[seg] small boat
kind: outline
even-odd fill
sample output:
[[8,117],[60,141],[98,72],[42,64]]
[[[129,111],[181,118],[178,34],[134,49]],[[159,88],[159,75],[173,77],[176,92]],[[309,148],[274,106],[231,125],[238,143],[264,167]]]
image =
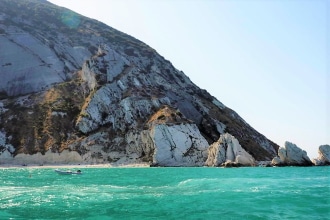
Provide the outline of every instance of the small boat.
[[66,175],[70,175],[77,174],[78,175],[82,174],[81,170],[74,171],[68,170],[64,170],[66,171],[62,170],[56,169],[54,171],[59,174]]

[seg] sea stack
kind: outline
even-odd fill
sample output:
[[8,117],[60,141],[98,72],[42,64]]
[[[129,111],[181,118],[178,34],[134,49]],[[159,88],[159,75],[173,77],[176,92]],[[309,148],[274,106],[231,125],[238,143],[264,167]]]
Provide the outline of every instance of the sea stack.
[[286,143],[285,141],[284,147],[280,147],[278,151],[278,157],[275,157],[272,161],[272,165],[277,166],[309,166],[313,165],[313,164],[307,155],[306,151],[303,150],[296,145],[287,141]]
[[319,166],[326,165],[330,165],[330,145],[321,145],[318,150],[318,154],[319,154],[318,158],[314,159],[313,162],[315,165]]
[[205,165],[210,166],[226,166],[224,167],[233,166],[255,166],[255,160],[249,153],[245,151],[239,143],[237,139],[230,134],[226,133],[221,135],[220,136],[219,140],[211,145],[208,150],[208,157]]

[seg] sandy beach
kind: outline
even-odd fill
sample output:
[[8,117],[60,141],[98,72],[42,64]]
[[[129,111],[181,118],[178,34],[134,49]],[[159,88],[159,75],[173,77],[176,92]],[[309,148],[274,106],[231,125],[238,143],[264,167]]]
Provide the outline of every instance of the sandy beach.
[[89,160],[84,160],[84,158],[76,152],[74,151],[65,150],[59,154],[60,153],[52,153],[49,149],[44,155],[39,152],[36,154],[31,155],[22,153],[17,155],[14,157],[8,152],[0,154],[0,168],[59,168],[80,168],[78,169],[87,168],[106,168],[129,167],[150,167],[150,164],[145,162],[131,161],[124,158],[115,162],[110,163],[93,161]]

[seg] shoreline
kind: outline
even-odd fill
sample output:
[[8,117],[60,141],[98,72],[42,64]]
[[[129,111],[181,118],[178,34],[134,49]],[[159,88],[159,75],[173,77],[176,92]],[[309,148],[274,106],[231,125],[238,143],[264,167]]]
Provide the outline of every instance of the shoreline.
[[[28,168],[35,169],[82,169],[87,168],[85,169],[92,168],[151,168],[150,164],[54,164],[42,165],[32,164],[28,165],[8,164],[0,164],[0,169],[30,169]],[[212,168],[225,168],[229,169],[240,168],[262,168],[283,167],[319,167],[330,166],[328,165],[317,166],[313,165],[315,166],[268,166],[270,167],[264,166],[258,166],[226,167],[223,166],[215,167]],[[179,167],[173,167],[176,168],[181,168]],[[186,168],[188,167],[183,167]]]
[[87,168],[137,168],[141,168],[150,167],[150,165],[148,164],[52,164],[40,165],[34,164],[28,165],[30,164],[25,165],[13,164],[0,164],[0,169],[20,168],[24,169],[25,168],[31,168],[36,169],[40,168],[59,169],[69,169],[80,168],[78,169]]

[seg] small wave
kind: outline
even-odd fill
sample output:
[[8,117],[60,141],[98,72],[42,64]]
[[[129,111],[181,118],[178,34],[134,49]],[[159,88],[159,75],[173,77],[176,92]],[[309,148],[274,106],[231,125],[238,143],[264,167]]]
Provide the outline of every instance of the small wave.
[[0,204],[0,208],[3,209],[11,208],[16,207],[22,206],[21,205],[21,203],[19,202],[13,202],[12,200],[8,200],[10,201],[6,201],[8,202],[4,204]]
[[193,181],[193,179],[189,179],[179,182],[178,186],[182,186],[187,184]]
[[226,187],[221,180],[222,179],[214,178],[199,178],[197,179],[187,179],[182,181],[178,183],[174,190],[178,187],[180,188],[182,194],[185,195],[195,195],[207,193],[207,194],[212,193],[217,193],[222,192],[220,193],[227,191]]
[[179,182],[178,186],[182,186],[190,184],[193,185],[197,185],[214,184],[218,184],[222,182],[220,181],[224,181],[223,180],[216,178],[199,178],[197,179],[189,179]]
[[252,187],[251,190],[253,192],[259,192],[260,190],[260,188],[258,187]]

